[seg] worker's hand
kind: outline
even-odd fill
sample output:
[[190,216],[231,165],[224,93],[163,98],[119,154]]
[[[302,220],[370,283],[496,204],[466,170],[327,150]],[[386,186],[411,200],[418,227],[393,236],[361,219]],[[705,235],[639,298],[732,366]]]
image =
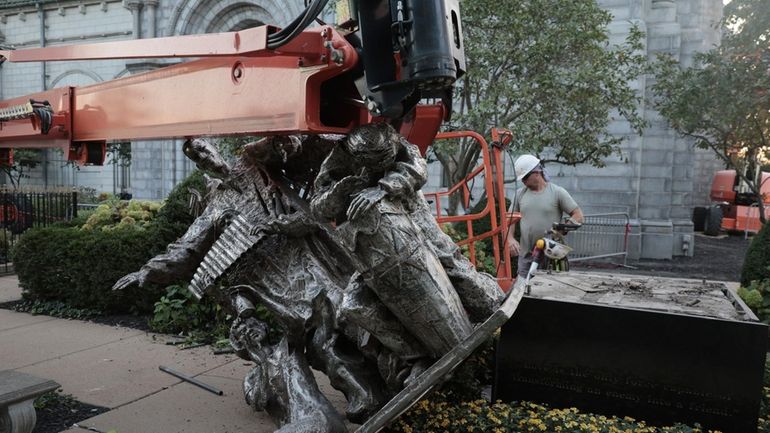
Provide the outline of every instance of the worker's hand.
[[121,278],[113,285],[112,290],[121,290],[137,284],[140,288],[146,284],[147,271],[142,270],[125,275]]
[[385,191],[378,187],[370,187],[360,192],[354,197],[349,206],[347,212],[348,220],[355,220],[364,214],[385,197],[386,193]]
[[514,239],[511,239],[509,243],[509,248],[510,256],[513,257],[519,256],[520,252],[520,245],[518,241]]

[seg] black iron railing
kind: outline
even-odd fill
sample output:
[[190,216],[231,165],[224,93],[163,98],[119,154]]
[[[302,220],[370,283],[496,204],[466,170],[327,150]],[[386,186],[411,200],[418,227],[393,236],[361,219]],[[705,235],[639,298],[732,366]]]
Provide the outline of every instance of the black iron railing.
[[70,190],[0,190],[0,274],[13,272],[13,267],[10,256],[10,251],[23,233],[27,230],[34,227],[45,227],[61,221],[68,221],[77,216],[78,207],[77,200],[77,192]]

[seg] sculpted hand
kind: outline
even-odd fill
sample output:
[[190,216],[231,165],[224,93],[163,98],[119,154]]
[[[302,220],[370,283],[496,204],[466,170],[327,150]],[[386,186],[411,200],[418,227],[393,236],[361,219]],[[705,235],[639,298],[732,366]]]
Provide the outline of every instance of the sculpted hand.
[[339,181],[333,186],[333,190],[335,194],[340,193],[340,194],[349,195],[351,192],[366,186],[366,182],[365,179],[359,176],[347,176]]
[[117,281],[112,288],[112,290],[122,290],[133,285],[143,286],[146,282],[146,272],[141,270],[136,272],[131,273],[124,276]]
[[373,207],[376,204],[385,197],[386,193],[385,191],[378,187],[371,187],[362,191],[355,196],[348,207],[347,216],[349,220],[354,220],[358,218]]

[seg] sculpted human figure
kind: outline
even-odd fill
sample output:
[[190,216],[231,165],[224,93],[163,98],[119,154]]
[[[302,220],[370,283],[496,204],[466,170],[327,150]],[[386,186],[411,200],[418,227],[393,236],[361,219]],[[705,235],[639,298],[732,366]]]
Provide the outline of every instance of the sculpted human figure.
[[[167,252],[152,259],[138,271],[117,281],[115,288],[119,289],[132,284],[163,284],[190,278],[198,282],[198,295],[208,293],[233,310],[236,316],[231,331],[231,342],[241,356],[258,363],[243,382],[247,400],[256,410],[267,410],[281,427],[281,432],[345,432],[343,421],[318,389],[309,365],[325,372],[334,386],[345,394],[349,403],[346,413],[349,419],[361,423],[388,399],[382,381],[377,374],[377,368],[369,365],[352,340],[338,332],[335,309],[341,301],[341,291],[350,276],[338,255],[329,250],[330,246],[303,229],[305,225],[296,222],[304,217],[281,193],[263,167],[255,163],[249,148],[232,168],[218,154],[215,147],[202,139],[185,144],[185,153],[216,179],[210,183],[213,189],[207,194],[207,206],[184,235],[169,247]],[[264,325],[253,317],[255,302],[265,305],[282,328],[281,340],[275,345],[267,341]],[[222,264],[233,251],[242,253],[229,263]],[[295,233],[292,237],[276,233],[276,227]],[[253,243],[250,248],[240,251],[232,246]],[[222,288],[215,291],[216,284],[207,285],[205,281],[220,283]],[[209,279],[196,279],[200,274],[212,274]],[[228,254],[220,253],[225,246],[232,248]]]
[[[342,310],[343,315],[370,332],[384,344],[392,340],[397,342],[400,338],[379,326],[381,322],[356,313],[377,298],[418,341],[428,357],[439,357],[463,340],[472,328],[466,309],[479,321],[485,319],[499,304],[502,294],[493,279],[475,276],[475,270],[463,264],[460,254],[435,223],[419,190],[427,178],[426,165],[416,147],[400,137],[393,128],[385,124],[372,124],[356,128],[338,145],[324,161],[315,182],[315,193],[310,205],[316,218],[336,222],[335,238],[354,258],[353,263],[357,272],[346,290]],[[456,271],[456,279],[468,301],[466,306],[450,281],[445,268]],[[398,344],[390,349],[408,358],[412,353],[399,353]],[[472,276],[461,276],[462,271],[467,271]]]

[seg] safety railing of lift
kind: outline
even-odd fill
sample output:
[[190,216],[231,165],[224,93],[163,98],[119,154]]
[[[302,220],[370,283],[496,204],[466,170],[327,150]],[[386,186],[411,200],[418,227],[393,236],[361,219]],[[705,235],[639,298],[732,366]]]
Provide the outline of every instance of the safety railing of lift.
[[[491,149],[484,137],[473,131],[456,131],[439,133],[435,140],[458,139],[471,139],[481,148],[482,163],[476,167],[462,180],[445,191],[425,193],[426,199],[435,206],[434,213],[439,224],[448,223],[464,223],[468,237],[456,243],[461,246],[467,245],[471,262],[476,266],[476,242],[488,239],[491,241],[497,280],[503,290],[508,290],[513,282],[509,251],[505,238],[509,228],[513,230],[518,214],[508,214],[505,204],[505,191],[502,173],[506,146],[510,141],[511,135],[510,131],[495,128],[491,131],[492,141]],[[458,215],[448,215],[442,206],[452,195],[461,194],[461,205],[466,209],[471,209],[471,194],[474,183],[481,175],[483,179],[487,202],[486,207],[477,213]],[[473,223],[488,217],[490,224],[490,230],[480,233],[474,233]],[[498,208],[495,203],[503,203]],[[500,173],[499,177],[494,175]]]
[[622,257],[622,265],[626,265],[628,250],[628,244],[630,229],[630,221],[628,213],[617,212],[613,213],[589,214],[584,216],[584,221],[580,229],[569,234],[566,239],[566,243],[573,249],[569,257],[570,262],[574,262]]

